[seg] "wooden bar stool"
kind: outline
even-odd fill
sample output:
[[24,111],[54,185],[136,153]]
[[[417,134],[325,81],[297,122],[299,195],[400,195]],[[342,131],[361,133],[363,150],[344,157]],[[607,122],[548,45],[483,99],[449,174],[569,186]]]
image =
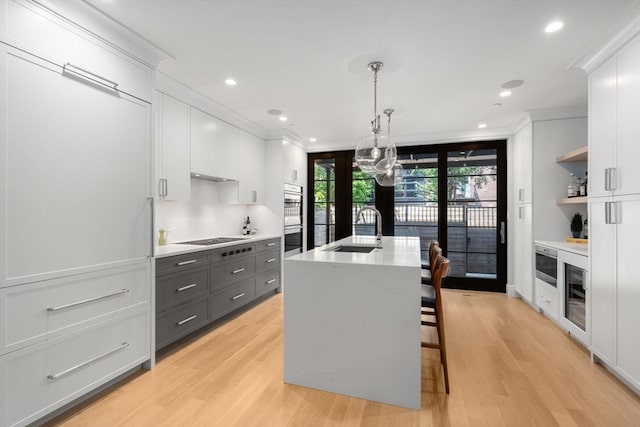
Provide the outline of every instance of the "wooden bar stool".
[[441,295],[441,287],[442,279],[447,276],[449,268],[449,260],[441,255],[441,250],[439,246],[436,250],[437,254],[434,261],[431,265],[432,277],[431,281],[433,286],[421,285],[422,294],[421,301],[422,315],[431,315],[435,316],[435,322],[422,320],[422,325],[437,327],[438,343],[432,343],[422,342],[421,346],[425,348],[430,348],[439,349],[440,353],[441,362],[443,366],[446,393],[449,394],[449,383],[447,362],[442,300]]
[[427,285],[431,285],[431,267],[435,261],[435,257],[437,254],[436,249],[439,248],[439,242],[436,240],[431,240],[429,247],[428,255],[429,257],[428,264],[422,263],[421,266],[421,280],[422,284]]

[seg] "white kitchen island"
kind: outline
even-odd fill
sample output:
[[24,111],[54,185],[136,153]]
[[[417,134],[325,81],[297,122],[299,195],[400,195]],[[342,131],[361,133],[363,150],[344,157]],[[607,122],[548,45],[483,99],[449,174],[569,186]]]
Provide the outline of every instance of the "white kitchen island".
[[383,237],[383,248],[368,253],[334,252],[335,247],[349,245],[375,245],[375,238],[367,236],[352,237],[285,259],[284,310],[284,382],[413,409],[420,409],[421,372],[420,301],[420,245],[418,237]]

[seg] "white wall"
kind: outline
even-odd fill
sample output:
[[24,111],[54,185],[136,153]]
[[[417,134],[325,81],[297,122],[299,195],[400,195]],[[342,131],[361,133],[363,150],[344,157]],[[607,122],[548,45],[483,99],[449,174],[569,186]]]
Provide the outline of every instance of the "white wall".
[[218,202],[219,186],[227,184],[195,179],[191,179],[191,197],[189,201],[167,202],[157,202],[156,207],[156,230],[163,228],[169,230],[167,237],[169,243],[202,238],[236,235],[241,234],[243,221],[249,215],[253,228],[258,228],[260,234],[282,234],[279,218],[265,206],[255,205],[222,204]]

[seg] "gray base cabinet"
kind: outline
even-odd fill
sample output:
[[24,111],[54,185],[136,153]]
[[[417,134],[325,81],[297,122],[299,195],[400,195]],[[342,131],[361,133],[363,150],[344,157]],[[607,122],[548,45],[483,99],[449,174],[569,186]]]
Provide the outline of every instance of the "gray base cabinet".
[[276,291],[281,285],[280,239],[278,238],[173,256],[156,260],[156,351],[210,323],[241,308],[258,298]]

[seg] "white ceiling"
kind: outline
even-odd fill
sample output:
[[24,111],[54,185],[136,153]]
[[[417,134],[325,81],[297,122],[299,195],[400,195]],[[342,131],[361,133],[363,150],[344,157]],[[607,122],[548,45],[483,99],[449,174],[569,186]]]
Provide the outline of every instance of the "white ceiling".
[[[623,19],[637,0],[502,1],[482,0],[436,1],[321,1],[303,0],[287,1],[265,0],[242,1],[138,0],[87,0],[92,4],[175,57],[162,62],[157,69],[197,90],[268,131],[285,128],[305,140],[315,136],[319,141],[309,147],[354,147],[358,140],[368,134],[373,102],[372,74],[365,66],[374,59],[386,63],[379,75],[378,109],[394,108],[392,135],[401,140],[420,140],[432,135],[477,129],[477,123],[486,122],[488,132],[512,125],[525,110],[586,106],[587,94],[585,72],[567,67]],[[511,98],[499,99],[500,84],[513,79],[523,79],[526,84],[514,90]],[[546,35],[543,27],[555,18],[565,22],[563,31]],[[281,109],[290,121],[284,125],[266,110]],[[239,82],[234,88],[225,85],[224,80],[231,76]],[[502,101],[503,107],[492,106]]]

